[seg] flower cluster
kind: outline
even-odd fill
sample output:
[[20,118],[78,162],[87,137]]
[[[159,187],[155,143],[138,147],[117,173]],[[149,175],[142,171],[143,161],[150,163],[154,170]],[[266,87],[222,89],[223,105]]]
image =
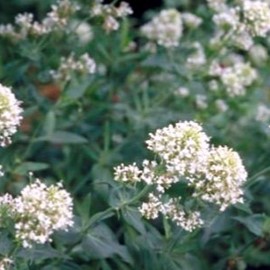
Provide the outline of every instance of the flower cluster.
[[255,69],[251,67],[250,63],[245,63],[241,61],[236,61],[230,65],[225,67],[221,64],[214,61],[210,66],[209,75],[218,77],[225,88],[226,92],[227,92],[228,96],[232,97],[245,95],[247,87],[253,84],[257,77],[257,73]]
[[213,10],[217,12],[217,11],[221,11],[226,9],[227,8],[226,4],[226,0],[207,0],[207,3],[209,7]]
[[122,18],[127,16],[133,13],[132,9],[131,8],[127,2],[121,2],[119,6],[117,7],[107,4],[102,4],[102,0],[98,0],[94,5],[91,10],[91,15],[94,17],[99,17],[103,18],[103,27],[107,33],[108,32],[118,30],[119,26],[118,18]]
[[218,147],[213,147],[210,149],[204,171],[199,172],[193,179],[192,183],[195,187],[194,197],[199,196],[204,200],[219,205],[221,211],[225,210],[229,205],[243,202],[243,197],[242,199],[243,192],[241,188],[242,184],[246,181],[247,175],[246,171],[242,163],[241,159],[237,153],[225,146],[225,147],[220,146]]
[[170,47],[174,47],[178,46],[180,37],[182,36],[182,22],[180,13],[174,9],[169,9],[167,10],[163,10],[155,17],[151,21],[144,25],[141,29],[142,34],[152,41],[157,42],[157,44],[168,48]]
[[267,32],[270,30],[270,9],[269,4],[264,1],[255,1],[245,0],[236,2],[236,5],[228,6],[225,1],[218,1],[208,0],[208,3],[215,12],[213,19],[214,22],[217,27],[217,30],[215,36],[211,41],[211,44],[219,45],[225,42],[229,45],[248,51],[254,43],[253,37],[266,37]]
[[1,259],[0,262],[0,270],[7,270],[12,268],[10,268],[13,264],[13,260],[7,257],[5,257]]
[[115,167],[115,180],[117,181],[128,182],[130,181],[134,183],[135,182],[139,182],[141,179],[141,170],[137,167],[135,163],[132,165],[125,166],[124,164],[118,165],[120,166]]
[[268,3],[264,1],[259,1],[261,0],[255,1],[246,0],[244,1],[243,2],[243,19],[245,27],[252,36],[258,36],[265,37],[267,33],[270,29],[270,8]]
[[15,238],[26,248],[30,248],[34,243],[43,244],[48,241],[51,241],[51,236],[55,230],[66,230],[73,225],[73,215],[72,213],[73,203],[69,193],[63,189],[61,182],[56,185],[47,186],[38,179],[36,179],[35,182],[25,187],[17,198],[14,198],[8,194],[0,197],[0,211],[1,223],[2,227],[7,218],[9,218],[15,223]]
[[35,243],[43,244],[44,243],[51,240],[52,233],[57,230],[66,230],[73,224],[72,217],[72,208],[73,204],[70,195],[63,189],[62,184],[53,185],[48,187],[37,179],[35,182],[27,186],[21,191],[21,195],[13,200],[9,199],[7,203],[10,205],[10,211],[13,214],[15,223],[16,239],[22,243],[23,247],[30,248]]
[[192,68],[192,69],[197,68],[204,65],[206,62],[206,58],[203,46],[198,42],[194,42],[190,47],[194,50],[191,54],[187,59],[187,67]]
[[67,58],[63,57],[61,59],[60,65],[58,69],[56,70],[51,70],[50,73],[54,80],[59,81],[69,81],[74,73],[81,75],[89,74],[93,74],[94,73],[96,69],[96,65],[93,59],[86,53],[82,55],[77,59],[75,58],[74,54],[72,54],[68,57]]
[[269,122],[270,118],[270,108],[264,104],[260,103],[262,104],[259,104],[256,111],[256,115],[255,117],[256,121],[262,122],[265,123]]
[[179,203],[180,198],[176,199],[177,198],[172,198],[168,201],[164,203],[161,199],[161,196],[155,196],[152,192],[148,196],[148,201],[143,203],[139,209],[140,213],[147,219],[154,219],[158,217],[159,213],[161,213],[168,219],[170,219],[185,230],[190,232],[199,227],[203,226],[203,221],[200,216],[200,213],[196,211],[191,212],[187,212]]
[[188,175],[195,173],[199,168],[197,167],[202,164],[208,150],[209,144],[209,138],[203,131],[201,126],[194,122],[190,122],[186,121],[184,122],[180,122],[175,125],[176,126],[170,125],[167,127],[160,129],[156,130],[155,134],[150,134],[150,139],[146,141],[147,148],[156,154],[165,162],[167,171],[175,173],[176,172],[181,175],[190,176]]
[[159,213],[163,214],[166,218],[170,219],[187,231],[191,231],[196,228],[202,226],[203,222],[200,216],[199,206],[195,209],[186,208],[179,197],[173,197],[166,191],[175,184],[181,182],[191,189],[189,198],[198,199],[217,205],[222,212],[230,205],[243,202],[243,192],[241,187],[246,180],[247,174],[243,165],[241,159],[237,153],[227,147],[214,147],[209,144],[209,137],[203,132],[202,128],[198,123],[185,121],[157,130],[154,134],[150,134],[150,139],[146,141],[147,147],[159,157],[159,162],[146,160],[142,163],[142,169],[139,169],[136,164],[125,166],[123,164],[115,168],[115,180],[122,182],[126,182],[135,183],[141,181],[153,187],[153,192],[148,195],[148,202],[144,202],[139,209],[142,215],[149,219],[153,219],[158,217]]
[[58,0],[56,4],[51,6],[51,11],[47,13],[46,17],[40,22],[34,20],[33,14],[29,13],[18,14],[15,18],[15,25],[13,26],[10,24],[4,25],[0,25],[0,36],[8,38],[12,40],[18,40],[25,39],[30,36],[39,36],[47,34],[57,30],[62,29],[67,25],[71,16],[79,9],[78,5],[73,3],[69,0]]
[[193,14],[188,12],[185,12],[181,14],[182,19],[183,23],[186,27],[192,28],[192,29],[197,27],[201,25],[202,21],[203,20],[199,17]]
[[22,119],[22,108],[20,107],[20,103],[12,92],[11,89],[0,84],[0,146],[5,146],[11,143],[11,137],[17,130],[17,128],[20,123]]

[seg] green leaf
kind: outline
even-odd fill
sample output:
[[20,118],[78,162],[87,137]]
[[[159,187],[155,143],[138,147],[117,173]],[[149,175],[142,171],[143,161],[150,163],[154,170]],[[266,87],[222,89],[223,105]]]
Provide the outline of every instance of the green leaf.
[[142,218],[139,212],[136,208],[126,207],[123,209],[122,210],[122,215],[126,223],[127,223],[133,227],[136,230],[140,233],[144,235],[146,232],[144,224],[142,220]]
[[70,258],[66,255],[65,255],[57,250],[48,245],[38,245],[31,249],[21,249],[17,254],[18,257],[22,257],[22,258],[30,260],[40,260],[56,258],[63,258],[67,259]]
[[82,82],[81,81],[77,81],[73,80],[71,84],[69,86],[66,92],[66,96],[74,100],[81,98],[85,93],[89,87],[90,84],[92,80],[92,78],[88,78]]
[[8,237],[7,233],[5,232],[1,232],[0,237],[0,254],[3,255],[8,255],[12,248],[12,242]]
[[29,172],[44,170],[48,168],[49,166],[49,165],[45,163],[33,162],[23,162],[17,167],[16,167],[14,171],[16,174],[25,175]]
[[87,139],[81,136],[74,133],[63,131],[57,131],[52,134],[51,135],[37,138],[35,141],[45,141],[58,144],[80,144],[87,143]]
[[49,111],[46,116],[43,128],[44,134],[47,134],[45,135],[50,136],[53,132],[55,129],[56,124],[56,120],[55,113],[53,111]]
[[254,214],[254,215],[246,217],[234,217],[233,219],[237,220],[238,221],[246,227],[249,231],[258,236],[263,236],[263,225],[266,217],[262,214]]
[[110,258],[116,255],[120,256],[124,261],[131,264],[133,263],[132,258],[129,253],[127,249],[124,245],[120,245],[114,235],[112,231],[104,224],[100,224],[91,230],[86,236],[83,241],[82,246],[84,250],[86,250],[89,257],[95,259],[101,259]]

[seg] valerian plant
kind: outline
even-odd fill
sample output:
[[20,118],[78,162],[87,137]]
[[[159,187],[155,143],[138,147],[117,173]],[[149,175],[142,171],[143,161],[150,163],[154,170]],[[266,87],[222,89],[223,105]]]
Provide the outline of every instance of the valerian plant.
[[137,3],[134,7],[124,1],[78,0],[33,1],[0,3],[0,189],[0,269],[64,269],[124,269],[182,269],[186,270],[217,269],[249,269],[253,267],[270,265],[270,228],[269,187],[270,111],[268,88],[270,13],[269,0],[222,0],[192,1],[165,0],[158,8],[145,12],[143,18],[136,17]]

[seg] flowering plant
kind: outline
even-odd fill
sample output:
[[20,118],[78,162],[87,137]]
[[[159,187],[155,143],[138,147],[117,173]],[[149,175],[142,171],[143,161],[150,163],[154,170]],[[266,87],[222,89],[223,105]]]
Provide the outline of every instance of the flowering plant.
[[270,233],[269,184],[270,115],[269,91],[270,6],[267,0],[221,0],[191,1],[165,0],[155,8],[147,10],[140,16],[139,3],[121,1],[81,0],[15,1],[0,1],[0,177],[0,269],[28,269],[53,270],[96,269],[109,270],[146,269],[205,270],[212,269],[251,269],[258,266],[270,267],[269,237]]

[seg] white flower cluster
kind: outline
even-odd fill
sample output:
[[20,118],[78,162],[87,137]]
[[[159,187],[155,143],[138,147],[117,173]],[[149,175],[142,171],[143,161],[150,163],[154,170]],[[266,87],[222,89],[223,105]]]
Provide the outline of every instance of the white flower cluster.
[[191,54],[187,59],[187,67],[194,69],[198,68],[202,66],[206,63],[206,58],[203,46],[198,42],[194,42],[194,43],[190,45],[190,49],[191,47],[194,51]]
[[14,262],[10,258],[6,257],[5,257],[1,259],[0,262],[0,270],[7,270],[11,269],[10,267],[12,266]]
[[20,106],[20,102],[16,99],[15,95],[12,93],[11,89],[0,84],[0,146],[4,147],[5,146],[11,143],[11,136],[17,131],[17,127],[18,127],[22,119],[21,115],[23,110]]
[[226,0],[207,0],[207,3],[210,8],[215,11],[216,11],[216,12],[225,10],[227,8],[226,4]]
[[257,45],[252,46],[248,53],[249,53],[249,56],[252,62],[258,66],[260,66],[264,64],[268,59],[268,53],[267,49],[263,46],[259,44],[255,44]]
[[73,3],[69,0],[58,0],[56,4],[51,6],[51,10],[41,22],[34,21],[34,17],[33,14],[29,13],[18,14],[15,18],[15,27],[10,24],[4,25],[0,25],[0,36],[8,38],[15,41],[27,38],[29,36],[39,36],[47,34],[57,30],[62,29],[67,25],[70,18],[79,8],[78,4]]
[[82,20],[72,20],[70,24],[70,32],[75,32],[80,42],[84,45],[91,41],[93,39],[94,35],[93,31],[90,25],[86,22]]
[[196,15],[188,12],[183,12],[181,15],[183,23],[186,27],[192,28],[192,29],[197,27],[201,25],[202,21],[202,19]]
[[72,78],[72,74],[76,73],[81,75],[92,74],[96,71],[96,64],[92,58],[86,53],[82,55],[77,59],[75,58],[74,54],[72,54],[68,57],[67,58],[63,57],[61,59],[60,65],[58,69],[56,70],[51,70],[50,73],[54,80],[59,81],[68,81]]
[[243,0],[243,22],[246,28],[252,36],[258,36],[265,37],[267,33],[270,29],[270,8],[268,3],[260,0],[256,1],[245,0],[244,2]]
[[207,202],[213,203],[219,207],[220,211],[224,211],[230,205],[243,202],[243,192],[241,187],[246,180],[247,174],[243,165],[241,159],[237,153],[227,147],[214,147],[209,144],[209,138],[203,131],[200,125],[191,121],[189,122],[185,121],[157,130],[154,134],[150,134],[150,139],[146,141],[148,149],[154,152],[159,157],[160,162],[146,160],[143,162],[141,171],[136,164],[127,166],[121,165],[115,168],[115,180],[122,182],[128,182],[135,183],[141,181],[154,187],[154,192],[149,194],[148,201],[143,203],[139,209],[142,215],[149,219],[158,218],[159,212],[186,230],[190,231],[203,225],[203,221],[200,216],[200,211],[186,210],[181,202],[181,198],[171,198],[167,191],[172,185],[180,182],[185,183],[193,190],[189,198],[198,198]]
[[238,96],[242,96],[246,94],[246,88],[253,84],[258,77],[257,73],[255,69],[251,67],[250,63],[247,62],[237,61],[228,66],[222,66],[219,62],[213,61],[210,67],[209,75],[214,76],[219,78],[225,88],[226,92],[227,92],[228,96],[233,97]]
[[176,126],[170,125],[167,127],[160,129],[156,130],[155,134],[150,134],[150,139],[146,141],[147,148],[156,154],[165,162],[167,171],[181,175],[189,176],[199,170],[199,168],[203,162],[208,151],[209,145],[209,138],[203,131],[201,126],[194,122],[190,122],[186,121],[184,122],[180,122],[175,125]]
[[238,154],[227,147],[218,146],[220,147],[212,147],[209,152],[206,163],[204,172],[198,173],[193,180],[192,183],[195,187],[195,191],[194,196],[200,196],[204,200],[219,205],[220,211],[224,211],[228,206],[237,203],[243,203],[243,197],[242,199],[243,192],[241,188],[242,184],[246,181],[247,175],[246,171]]
[[178,46],[180,37],[181,39],[183,29],[182,25],[181,14],[175,9],[169,9],[167,10],[163,10],[155,17],[151,21],[144,25],[141,29],[142,34],[152,41],[157,42],[157,44],[166,47],[166,48]]
[[55,230],[66,230],[73,225],[73,216],[72,211],[73,203],[69,193],[64,190],[61,184],[53,185],[48,187],[37,179],[35,182],[27,186],[21,191],[21,195],[14,199],[12,212],[15,212],[15,223],[16,239],[20,241],[25,248],[30,248],[34,243],[43,244],[48,241],[51,241],[51,236]]
[[104,22],[103,27],[107,33],[108,32],[115,31],[119,29],[119,23],[117,19],[125,17],[133,13],[133,11],[127,2],[121,2],[119,6],[117,7],[107,4],[102,4],[103,0],[97,0],[91,10],[91,15],[94,17],[102,17]]
[[115,180],[118,181],[127,182],[131,181],[133,183],[141,181],[140,175],[141,177],[141,171],[137,166],[135,163],[132,165],[124,166],[126,165],[122,164],[114,168],[115,170]]
[[270,108],[264,104],[260,103],[262,104],[259,104],[256,111],[256,115],[255,117],[256,121],[257,121],[261,122],[266,123],[270,121]]
[[51,5],[51,10],[43,21],[44,26],[52,31],[56,28],[62,28],[66,26],[70,18],[74,13],[80,9],[79,5],[69,0],[58,0],[56,5]]
[[147,219],[154,219],[158,217],[159,213],[161,213],[168,219],[170,219],[185,230],[190,232],[203,225],[203,221],[200,217],[200,213],[196,211],[191,212],[187,213],[179,203],[180,198],[176,199],[172,198],[167,202],[162,202],[160,196],[155,196],[152,192],[148,196],[148,201],[143,203],[139,209],[140,213]]
[[212,7],[215,12],[213,20],[217,27],[217,31],[214,38],[210,41],[212,45],[221,44],[226,40],[227,45],[229,44],[237,47],[243,50],[248,51],[254,43],[253,37],[266,37],[267,32],[269,32],[270,28],[270,8],[268,3],[264,1],[258,0],[256,1],[244,0],[236,2],[236,5],[232,6],[228,6],[225,1],[208,0],[208,4]]

